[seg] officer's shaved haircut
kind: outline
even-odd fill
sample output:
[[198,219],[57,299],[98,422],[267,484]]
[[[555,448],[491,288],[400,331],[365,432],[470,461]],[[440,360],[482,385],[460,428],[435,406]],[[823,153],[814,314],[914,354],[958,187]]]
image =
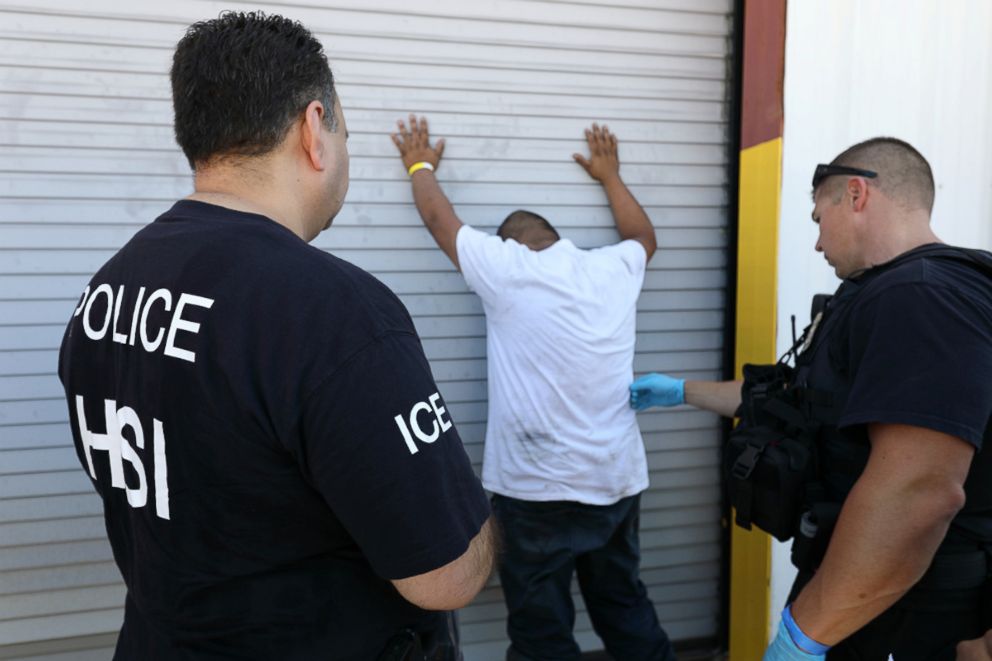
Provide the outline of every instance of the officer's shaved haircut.
[[[935,194],[935,186],[931,168],[925,157],[907,142],[891,137],[876,137],[849,147],[832,161],[830,165],[841,165],[869,170],[879,173],[876,178],[866,180],[870,186],[877,186],[887,197],[909,209],[925,209],[928,213],[932,211]],[[844,177],[839,176],[824,184],[833,186],[830,192],[839,194]]]

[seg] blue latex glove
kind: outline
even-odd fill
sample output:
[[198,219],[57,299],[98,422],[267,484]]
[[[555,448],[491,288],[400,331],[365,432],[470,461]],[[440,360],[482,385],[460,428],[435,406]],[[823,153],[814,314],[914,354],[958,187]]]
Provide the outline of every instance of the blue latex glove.
[[763,661],[825,661],[827,655],[823,654],[813,654],[805,652],[796,646],[785,625],[784,621],[780,621],[776,638],[771,643],[764,654]]
[[639,411],[654,406],[676,406],[685,402],[684,393],[684,380],[671,377],[667,375],[658,373],[652,373],[639,378],[630,385],[630,407]]

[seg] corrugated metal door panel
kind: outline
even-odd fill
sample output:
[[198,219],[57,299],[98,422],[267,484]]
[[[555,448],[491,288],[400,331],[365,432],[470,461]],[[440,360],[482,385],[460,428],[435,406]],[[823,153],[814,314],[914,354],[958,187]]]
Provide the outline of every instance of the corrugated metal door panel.
[[120,628],[122,621],[122,609],[117,607],[108,609],[89,609],[79,612],[67,612],[61,609],[57,613],[36,617],[19,618],[0,622],[0,639],[10,644],[15,644],[49,639],[55,631],[65,638],[88,635],[95,631],[111,631]]
[[[43,652],[38,652],[40,646],[34,642],[23,645],[11,646],[6,649],[0,648],[0,659],[8,659],[28,661],[105,661],[112,658],[114,651],[113,641],[104,641],[102,646],[94,648],[79,649],[78,645],[84,640],[88,640],[93,637],[77,638],[47,641],[42,648]],[[70,651],[53,652],[51,648],[62,649],[69,649]],[[107,637],[101,635],[101,640]]]
[[[2,227],[5,250],[30,249],[39,246],[39,241],[44,240],[48,248],[68,250],[112,249],[126,241],[139,229],[140,225],[106,225],[5,223]],[[380,246],[392,239],[406,251],[436,247],[428,232],[424,232],[422,226],[381,226],[377,223],[362,226],[345,224],[335,225],[333,230],[320,235],[314,242],[317,247],[328,249],[358,249]],[[656,236],[665,249],[691,249],[722,248],[726,242],[724,228],[681,228],[659,229]],[[595,227],[574,227],[569,229],[569,238],[578,245],[604,245],[617,239],[615,230]],[[80,188],[92,189],[92,183]]]
[[[693,378],[717,378],[722,362],[727,200],[725,79],[730,0],[627,0],[621,8],[593,0],[494,0],[476,3],[443,0],[419,7],[402,0],[287,3],[281,10],[313,28],[327,46],[348,117],[353,184],[344,210],[316,245],[372,271],[398,292],[410,309],[449,407],[476,465],[481,461],[486,414],[485,327],[480,305],[420,225],[388,135],[396,118],[411,110],[430,115],[434,133],[449,139],[441,177],[464,221],[490,231],[513,208],[527,207],[547,216],[577,245],[591,248],[616,240],[601,191],[569,159],[582,146],[581,131],[592,120],[606,121],[620,135],[625,177],[655,223],[661,248],[652,263],[639,304],[636,370],[670,370]],[[218,14],[220,2],[180,0],[165,7],[105,0],[43,0],[30,6],[0,4],[0,301],[0,659],[28,651],[37,658],[105,658],[120,617],[121,585],[104,537],[99,504],[71,449],[65,406],[54,368],[63,327],[88,276],[140,227],[192,189],[187,164],[173,143],[167,71],[175,42],[189,22]],[[709,636],[716,631],[720,558],[717,460],[720,432],[715,416],[679,409],[641,415],[653,487],[643,495],[643,576],[662,620],[676,639]],[[502,602],[496,580],[462,616],[468,659],[501,658],[505,646]],[[585,649],[599,648],[580,600],[576,635]],[[252,7],[280,12],[279,3],[247,3]]]
[[[133,224],[137,226],[143,225],[142,219],[155,216],[169,207],[167,202],[137,200],[125,207],[119,201],[106,199],[66,200],[45,197],[27,200],[22,198],[0,199],[0,216],[4,223],[30,223],[36,225],[70,225],[75,224],[100,225]],[[655,225],[661,232],[668,228],[706,228],[723,227],[725,213],[722,207],[653,206],[647,205],[646,209]],[[349,201],[334,222],[334,228],[353,225],[362,225],[407,226],[418,220],[410,218],[409,209],[401,205],[375,204],[353,204]],[[602,209],[598,206],[564,206],[560,205],[532,206],[535,211],[546,213],[567,209],[557,226],[564,229],[587,227],[602,219]],[[474,205],[466,207],[459,215],[472,224],[491,231],[508,209],[503,205]],[[62,154],[78,163],[80,167],[86,167],[88,157],[111,159],[102,152],[94,152],[63,150]],[[20,158],[15,154],[10,156],[2,169],[19,168]],[[119,152],[115,159],[125,157],[127,152]],[[53,164],[58,157],[50,155],[48,161]],[[2,160],[13,148],[0,154]],[[657,270],[652,262],[652,273]]]
[[[53,262],[59,265],[58,271],[64,273],[91,274],[115,252],[111,249],[94,249],[79,251],[73,249],[57,250],[42,248],[26,251],[4,249],[0,243],[0,273],[51,275]],[[412,270],[425,271],[445,271],[453,268],[449,260],[438,249],[403,249],[369,248],[360,250],[352,249],[334,249],[336,255],[375,273],[383,273]],[[726,264],[726,255],[724,249],[674,249],[662,245],[651,262],[651,269],[698,268],[719,268]],[[79,292],[72,292],[74,300]],[[3,228],[0,224],[0,234]]]
[[[90,540],[75,540],[71,542],[35,546],[29,545],[7,549],[0,557],[0,571],[6,571],[99,562],[108,560],[107,547],[104,534]],[[102,510],[98,499],[80,498],[81,495],[90,496],[81,492],[65,495],[79,501],[95,503],[98,510]]]
[[[50,567],[30,568],[5,572],[2,595],[8,596],[74,587],[97,586],[119,583],[120,574],[112,560],[108,558],[102,561],[87,563],[74,563]],[[82,536],[89,533],[84,531]]]

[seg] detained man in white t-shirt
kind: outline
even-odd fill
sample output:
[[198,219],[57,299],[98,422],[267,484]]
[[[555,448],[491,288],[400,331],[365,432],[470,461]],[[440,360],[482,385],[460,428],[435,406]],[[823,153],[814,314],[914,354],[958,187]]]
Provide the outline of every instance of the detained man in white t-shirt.
[[483,485],[493,493],[493,509],[502,527],[505,547],[499,572],[508,609],[509,660],[577,660],[581,653],[572,633],[575,614],[569,587],[576,573],[593,626],[613,657],[627,661],[674,659],[671,646],[639,577],[639,494],[649,485],[645,450],[634,412],[627,404],[634,350],[636,306],[647,262],[656,249],[655,232],[647,216],[619,176],[617,139],[604,125],[585,130],[590,156],[572,156],[605,190],[621,242],[592,250],[579,249],[538,214],[522,210],[509,214],[494,236],[461,223],[434,175],[444,149],[443,139],[431,146],[426,119],[412,117],[392,136],[410,176],[415,204],[429,232],[483,302],[487,324],[489,411],[483,467]]

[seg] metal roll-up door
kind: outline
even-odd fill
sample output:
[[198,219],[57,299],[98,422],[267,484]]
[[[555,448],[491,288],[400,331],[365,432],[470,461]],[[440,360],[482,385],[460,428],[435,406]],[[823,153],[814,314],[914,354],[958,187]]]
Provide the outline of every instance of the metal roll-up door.
[[[433,134],[449,139],[439,176],[463,221],[490,231],[511,209],[530,208],[544,215],[581,248],[617,241],[603,193],[569,157],[584,148],[581,131],[594,120],[608,123],[621,139],[622,174],[658,229],[659,249],[650,266],[639,303],[636,372],[665,371],[690,378],[720,378],[723,361],[727,237],[728,67],[731,0],[626,0],[621,8],[603,0],[491,0],[486,2],[382,0],[305,0],[283,3],[188,1],[147,4],[108,0],[36,0],[31,3],[0,2],[0,365],[0,659],[42,653],[38,658],[106,659],[121,621],[123,590],[105,536],[100,505],[75,457],[55,365],[62,330],[88,277],[139,228],[192,190],[189,169],[173,140],[168,68],[174,46],[188,24],[232,7],[277,12],[302,21],[323,40],[336,75],[351,135],[352,185],[343,212],[316,244],[371,271],[399,294],[412,313],[446,401],[476,464],[481,461],[486,414],[485,324],[480,304],[422,227],[411,201],[410,187],[388,136],[397,118],[412,110],[430,116]],[[641,414],[652,479],[642,502],[642,575],[665,627],[676,640],[714,637],[721,617],[718,591],[722,558],[717,462],[721,435],[717,417],[686,408]],[[461,616],[467,659],[501,659],[505,647],[504,610],[496,581]],[[578,596],[577,634],[584,649],[600,648]]]

